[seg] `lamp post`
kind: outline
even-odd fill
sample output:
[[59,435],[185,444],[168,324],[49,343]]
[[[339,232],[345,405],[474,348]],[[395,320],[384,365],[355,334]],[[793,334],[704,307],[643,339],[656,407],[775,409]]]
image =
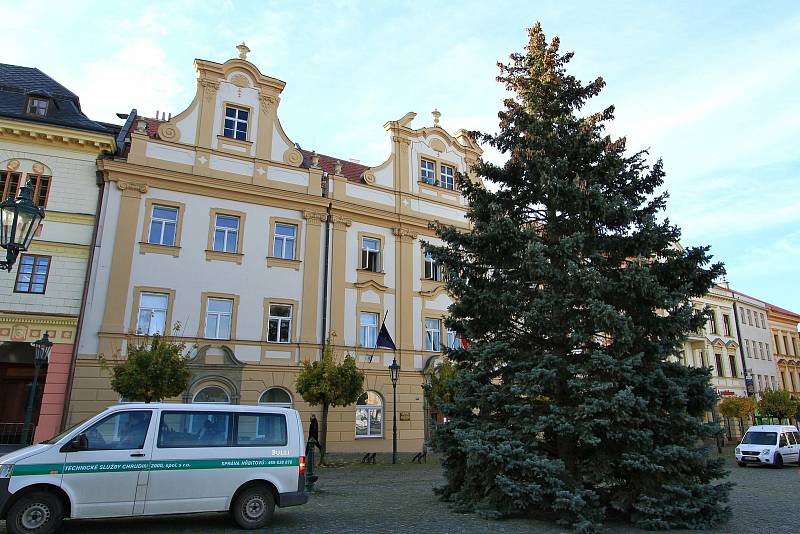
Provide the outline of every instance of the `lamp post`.
[[23,427],[23,444],[28,444],[30,433],[35,399],[37,395],[37,386],[40,367],[48,362],[50,351],[53,344],[49,339],[49,335],[46,331],[41,339],[30,344],[35,348],[34,363],[34,375],[25,415],[25,419]]
[[44,210],[34,204],[32,199],[33,189],[33,180],[29,179],[26,185],[21,188],[19,194],[16,198],[10,197],[0,203],[0,246],[6,250],[6,261],[0,261],[0,269],[6,270],[10,272],[20,252],[27,250],[38,228],[45,216]]
[[390,376],[393,388],[393,428],[392,463],[397,464],[397,421],[396,398],[396,388],[399,376],[400,367],[395,358],[393,358],[393,362],[389,367]]

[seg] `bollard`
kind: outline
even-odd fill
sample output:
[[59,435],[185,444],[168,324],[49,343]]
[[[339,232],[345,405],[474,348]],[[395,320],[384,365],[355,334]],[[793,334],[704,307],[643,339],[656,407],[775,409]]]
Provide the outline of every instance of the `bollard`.
[[312,437],[307,441],[306,458],[306,467],[305,488],[307,493],[311,493],[313,491],[315,482],[318,480],[318,476],[314,474],[314,461],[315,449],[318,445],[317,441]]

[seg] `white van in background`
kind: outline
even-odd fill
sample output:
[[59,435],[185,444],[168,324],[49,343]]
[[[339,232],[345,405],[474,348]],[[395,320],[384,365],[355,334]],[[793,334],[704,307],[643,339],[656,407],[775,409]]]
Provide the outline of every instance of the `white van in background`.
[[741,467],[745,467],[749,464],[765,464],[780,468],[786,463],[800,463],[800,434],[795,426],[781,425],[759,425],[750,427],[735,450],[737,464]]
[[117,405],[49,440],[0,457],[0,519],[6,519],[7,528],[13,534],[49,534],[57,530],[63,518],[98,518],[221,511],[229,511],[238,525],[247,529],[262,528],[271,518],[275,508],[306,504],[304,438],[299,412],[287,408],[201,404],[136,403]]

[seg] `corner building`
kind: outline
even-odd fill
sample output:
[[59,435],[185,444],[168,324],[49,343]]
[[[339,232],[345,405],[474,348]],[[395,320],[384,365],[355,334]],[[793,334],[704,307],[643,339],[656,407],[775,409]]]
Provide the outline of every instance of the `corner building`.
[[[371,167],[305,151],[287,136],[277,115],[285,83],[262,74],[243,54],[222,64],[197,59],[197,93],[186,110],[166,121],[136,117],[124,157],[97,161],[105,184],[94,270],[89,286],[88,309],[81,337],[69,413],[74,423],[121,399],[110,389],[108,373],[101,370],[97,355],[124,359],[130,334],[169,331],[177,321],[182,325],[176,336],[191,345],[191,385],[177,401],[291,405],[300,411],[305,423],[322,408],[307,406],[293,387],[302,362],[320,358],[324,335],[330,334],[338,357],[351,353],[366,375],[365,394],[357,405],[330,409],[327,447],[334,452],[383,452],[392,450],[392,388],[387,367],[395,355],[401,368],[397,391],[399,451],[418,452],[423,445],[427,417],[422,391],[423,371],[439,357],[444,344],[457,342],[442,324],[451,300],[443,289],[439,267],[425,258],[422,241],[437,242],[428,224],[434,220],[467,228],[466,207],[454,179],[479,158],[481,151],[463,130],[452,135],[438,125],[439,113],[434,111],[432,126],[412,128],[413,112],[384,125],[391,140],[391,153],[381,165]],[[383,315],[398,351],[373,350]]]

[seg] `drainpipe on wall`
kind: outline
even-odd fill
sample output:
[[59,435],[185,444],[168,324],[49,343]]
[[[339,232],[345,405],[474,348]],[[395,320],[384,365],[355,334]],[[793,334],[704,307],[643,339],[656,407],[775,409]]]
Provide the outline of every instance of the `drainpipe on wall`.
[[97,244],[98,231],[102,208],[102,203],[105,187],[105,180],[101,171],[96,171],[96,181],[98,188],[95,222],[93,228],[90,250],[90,254],[88,259],[84,281],[81,303],[76,327],[76,331],[70,363],[62,413],[61,424],[61,430],[66,428],[77,358],[86,308],[90,281]]
[[332,218],[332,203],[329,202],[325,224],[325,238],[324,257],[323,280],[322,316],[321,328],[323,355],[326,348],[327,342],[327,327],[328,305],[327,301],[328,297],[328,278],[330,247],[330,225]]

